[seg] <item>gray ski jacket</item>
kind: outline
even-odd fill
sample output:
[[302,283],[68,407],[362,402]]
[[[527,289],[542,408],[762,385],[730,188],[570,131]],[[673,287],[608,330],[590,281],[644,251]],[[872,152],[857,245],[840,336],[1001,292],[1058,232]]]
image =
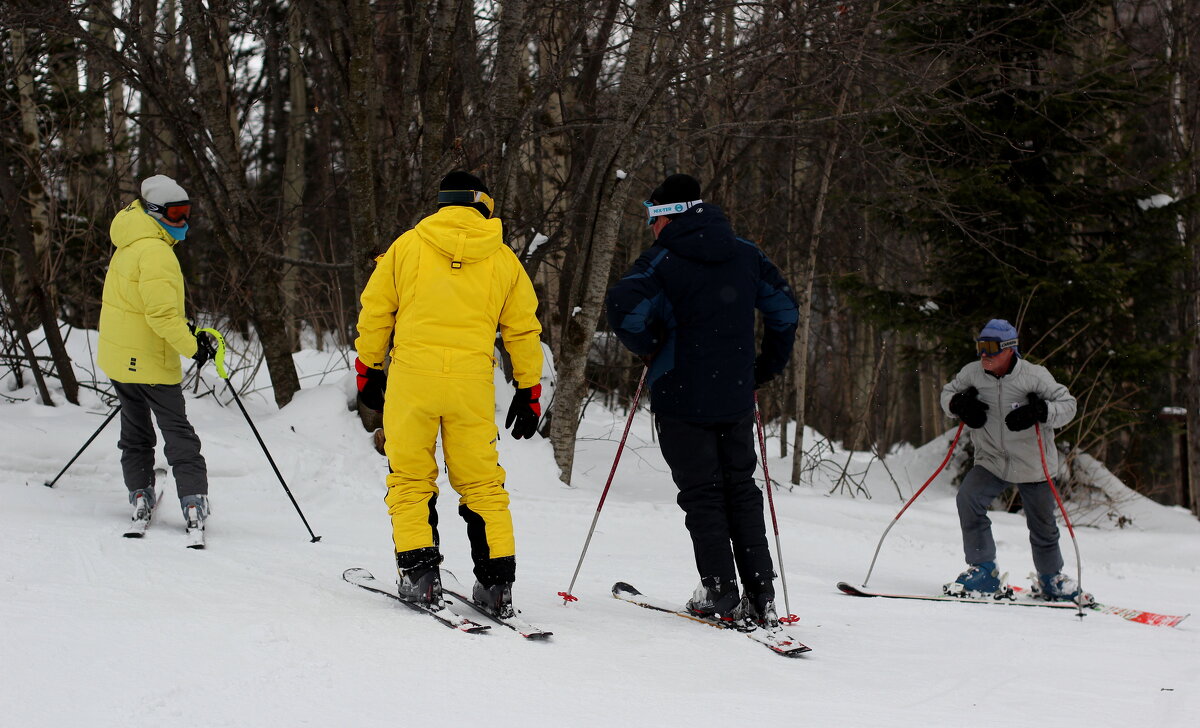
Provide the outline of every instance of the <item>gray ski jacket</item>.
[[966,364],[943,389],[940,400],[942,408],[947,415],[953,417],[948,408],[950,400],[955,394],[972,386],[977,387],[979,400],[988,406],[986,423],[981,428],[969,430],[975,450],[974,461],[1002,480],[1012,483],[1041,482],[1045,480],[1034,427],[1017,433],[1006,428],[1004,417],[1014,409],[1028,403],[1027,394],[1032,391],[1047,402],[1047,422],[1041,426],[1047,468],[1052,476],[1058,475],[1059,457],[1054,442],[1054,430],[1068,424],[1076,415],[1077,403],[1065,385],[1058,383],[1045,367],[1017,359],[1013,371],[1000,379],[984,371],[979,360]]

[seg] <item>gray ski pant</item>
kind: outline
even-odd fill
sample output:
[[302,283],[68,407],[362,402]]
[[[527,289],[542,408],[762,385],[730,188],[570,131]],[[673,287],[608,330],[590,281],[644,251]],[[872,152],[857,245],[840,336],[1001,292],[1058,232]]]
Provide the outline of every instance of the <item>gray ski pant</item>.
[[179,497],[208,494],[207,465],[201,453],[201,442],[187,418],[181,385],[128,384],[112,380],[121,405],[121,430],[118,446],[122,453],[121,462],[125,484],[130,494],[142,489],[154,489],[154,449],[156,445],[156,436],[151,420],[152,413],[163,435],[165,456],[173,471]]
[[1061,571],[1063,564],[1059,543],[1059,532],[1056,520],[1056,501],[1047,482],[1012,483],[1002,480],[983,467],[976,464],[965,476],[958,492],[956,500],[960,521],[966,563],[973,565],[996,560],[996,547],[991,530],[991,522],[987,514],[988,505],[1010,485],[1015,485],[1019,489],[1029,531],[1033,562],[1038,574],[1055,574]]

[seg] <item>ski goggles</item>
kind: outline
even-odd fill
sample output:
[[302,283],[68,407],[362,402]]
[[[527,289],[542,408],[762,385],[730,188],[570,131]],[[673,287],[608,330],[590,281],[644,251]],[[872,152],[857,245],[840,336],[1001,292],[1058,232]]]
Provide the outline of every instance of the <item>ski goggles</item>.
[[1008,348],[1014,348],[1019,344],[1016,338],[1002,341],[992,340],[976,340],[977,350],[977,354],[981,356],[993,356],[997,354],[1002,350]]
[[659,204],[654,203],[652,200],[645,200],[643,203],[647,210],[648,218],[647,225],[651,226],[657,221],[658,217],[682,213],[691,208],[702,203],[702,200],[695,200],[687,202],[682,202]]
[[168,225],[179,227],[186,225],[190,216],[191,204],[189,200],[160,204],[144,201],[145,210],[150,214]]
[[488,211],[488,218],[494,213],[494,200],[488,193],[474,190],[443,190],[438,193],[438,204],[463,205],[483,204]]

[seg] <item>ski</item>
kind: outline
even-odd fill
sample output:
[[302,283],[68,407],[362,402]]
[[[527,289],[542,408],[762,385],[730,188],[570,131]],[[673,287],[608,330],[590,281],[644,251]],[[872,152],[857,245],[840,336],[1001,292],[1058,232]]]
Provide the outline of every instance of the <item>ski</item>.
[[700,617],[681,610],[678,606],[647,596],[628,583],[618,582],[612,588],[613,597],[647,609],[663,612],[721,629],[730,629],[740,631],[752,640],[783,656],[796,657],[812,650],[784,631],[782,625],[774,629],[770,629],[751,625],[747,628],[745,623]]
[[351,568],[344,571],[343,579],[349,583],[369,591],[387,596],[415,611],[427,614],[449,627],[468,633],[475,633],[490,630],[490,625],[480,624],[455,613],[447,607],[437,608],[424,604],[403,599],[395,592],[382,585],[368,570],[361,568]]
[[153,514],[161,500],[164,488],[158,484],[167,476],[166,470],[161,468],[154,469],[155,482],[154,489],[155,496],[154,503],[146,514],[145,518],[137,519],[132,519],[122,535],[126,538],[142,538],[145,534],[152,520]]
[[[866,591],[845,582],[838,582],[837,586],[839,590],[848,595],[860,597],[876,597],[894,599],[909,599],[929,601],[956,602],[1076,610],[1080,608],[1073,602],[1052,602],[1028,598],[1028,590],[1022,587],[1012,587],[1014,594],[1025,598],[1009,599],[959,597],[940,595],[903,594]],[[1099,603],[1093,603],[1082,608],[1102,613],[1117,615],[1129,621],[1156,626],[1176,627],[1190,615],[1175,616],[1113,606]]]
[[526,639],[535,640],[545,640],[552,636],[554,632],[548,631],[529,623],[517,616],[509,618],[502,618],[493,614],[474,602],[467,594],[466,590],[453,574],[445,569],[441,569],[443,593],[451,596],[470,607],[477,612],[495,623],[508,628],[516,632]]

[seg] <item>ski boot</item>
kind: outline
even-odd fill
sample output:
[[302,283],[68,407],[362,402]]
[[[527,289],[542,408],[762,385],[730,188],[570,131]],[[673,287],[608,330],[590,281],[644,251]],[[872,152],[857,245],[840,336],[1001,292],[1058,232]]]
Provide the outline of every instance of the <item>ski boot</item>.
[[141,489],[130,493],[130,501],[133,506],[133,511],[131,520],[135,522],[150,522],[155,503],[155,498],[153,489]]
[[150,524],[155,503],[155,497],[153,489],[140,489],[130,493],[129,497],[133,510],[130,521],[123,535],[127,538],[140,538],[144,535]]
[[724,585],[718,577],[704,577],[685,606],[685,611],[697,617],[719,621],[733,621],[741,617],[741,608],[742,598],[735,584]]
[[181,506],[185,520],[189,548],[200,549],[205,548],[205,522],[210,511],[207,495],[190,495],[181,498]]
[[997,600],[1015,598],[1013,590],[1007,583],[1007,574],[1000,575],[994,561],[989,561],[974,565],[970,565],[958,576],[956,580],[943,586],[943,593],[948,596],[959,598],[983,598],[990,597]]
[[1030,578],[1032,583],[1031,594],[1033,598],[1048,601],[1058,601],[1073,602],[1081,606],[1090,606],[1096,602],[1091,594],[1081,591],[1078,583],[1070,577],[1062,573],[1038,575],[1030,573]]
[[427,605],[436,610],[444,609],[439,565],[443,559],[436,547],[397,553],[398,577],[398,594],[402,599]]
[[516,612],[512,605],[511,583],[507,583],[487,586],[476,580],[472,592],[472,601],[493,616],[499,619],[509,619],[515,616]]
[[748,629],[761,628],[771,631],[779,629],[781,625],[777,612],[774,600],[774,595],[765,593],[756,595],[747,593],[743,599],[742,607],[743,613],[743,619]]

